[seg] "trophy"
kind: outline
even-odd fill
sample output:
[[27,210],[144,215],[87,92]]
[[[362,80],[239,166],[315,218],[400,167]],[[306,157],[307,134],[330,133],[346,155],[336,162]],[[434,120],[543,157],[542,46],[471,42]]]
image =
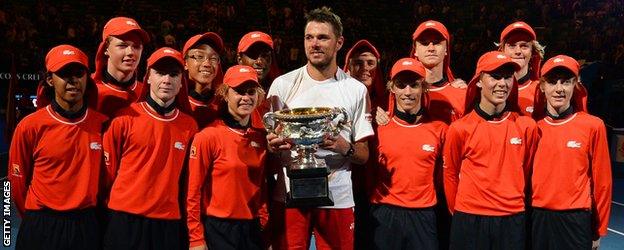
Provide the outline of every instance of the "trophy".
[[345,108],[310,107],[312,108],[296,108],[266,113],[263,118],[266,130],[277,135],[293,145],[297,155],[287,167],[287,175],[289,179],[289,191],[286,195],[286,207],[321,206],[330,206],[334,204],[328,186],[329,169],[324,162],[319,162],[314,154],[326,135],[337,136],[347,122],[348,117]]

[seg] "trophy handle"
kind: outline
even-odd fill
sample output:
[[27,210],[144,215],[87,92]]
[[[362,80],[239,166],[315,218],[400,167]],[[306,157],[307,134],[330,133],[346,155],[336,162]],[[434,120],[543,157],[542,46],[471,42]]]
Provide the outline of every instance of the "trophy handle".
[[345,128],[348,123],[348,114],[345,108],[341,107],[335,107],[333,111],[333,116],[331,120],[331,132],[332,136],[337,136],[343,128]]
[[273,112],[267,112],[263,117],[263,124],[266,130],[270,133],[275,133],[275,113]]

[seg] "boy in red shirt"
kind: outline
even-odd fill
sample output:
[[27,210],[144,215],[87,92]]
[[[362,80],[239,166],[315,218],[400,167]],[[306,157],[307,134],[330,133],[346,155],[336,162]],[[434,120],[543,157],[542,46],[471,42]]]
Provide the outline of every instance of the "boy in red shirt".
[[585,92],[579,80],[579,63],[574,59],[564,55],[558,55],[546,61],[542,68],[539,90],[536,96],[535,110],[533,114],[537,121],[540,137],[535,156],[532,179],[532,249],[589,249],[593,245],[593,249],[598,247],[600,237],[606,235],[611,205],[612,184],[610,160],[605,126],[602,120],[587,113],[584,107]]
[[483,54],[478,61],[475,75],[468,85],[465,108],[466,112],[465,116],[451,124],[448,130],[444,147],[444,186],[449,209],[453,214],[450,239],[450,249],[524,249],[525,241],[525,184],[530,172],[533,145],[537,136],[535,122],[529,117],[519,115],[517,103],[517,84],[513,75],[520,66],[509,57],[497,50]]
[[390,121],[387,125],[378,127],[376,138],[378,142],[376,149],[378,156],[373,167],[376,178],[374,190],[370,199],[374,227],[373,236],[375,249],[438,249],[436,215],[433,208],[437,202],[434,181],[434,170],[441,167],[442,143],[447,127],[444,122],[434,120],[429,116],[426,104],[427,97],[427,84],[424,79],[426,74],[425,69],[416,59],[404,58],[396,62],[391,71],[391,81],[388,85],[395,106],[390,116]]
[[69,45],[61,45],[51,49],[46,56],[45,63],[47,72],[37,97],[42,103],[50,103],[22,120],[17,127],[10,147],[8,177],[11,183],[13,199],[19,212],[23,219],[17,239],[16,249],[100,249],[100,232],[95,212],[97,200],[102,152],[102,128],[107,116],[97,112],[94,106],[89,106],[86,100],[94,100],[98,97],[95,84],[88,74],[88,58],[81,50]]
[[137,68],[140,62],[143,49],[143,45],[149,42],[150,38],[147,32],[141,28],[134,19],[126,17],[116,17],[109,20],[103,28],[102,39],[97,51],[95,61],[95,72],[91,75],[97,84],[98,92],[98,99],[97,110],[103,113],[110,117],[116,116],[117,111],[126,107],[137,100],[142,90],[143,83],[137,77]]
[[209,32],[196,35],[188,39],[183,48],[182,52],[185,62],[185,69],[188,74],[189,86],[188,85],[189,101],[193,116],[201,129],[213,121],[218,116],[217,107],[217,98],[215,98],[215,90],[222,84],[223,78],[223,74],[221,66],[221,56],[224,52],[224,45],[220,36],[213,32]]
[[530,116],[534,109],[533,103],[533,99],[535,95],[539,81],[540,64],[544,54],[544,47],[539,44],[535,32],[531,26],[524,22],[514,22],[506,27],[501,33],[500,37],[499,50],[504,53],[520,66],[519,70],[514,73],[515,77],[518,83],[518,103],[521,114]]
[[190,109],[186,93],[186,86],[182,76],[184,64],[181,53],[173,49],[165,47],[154,52],[147,60],[147,73],[145,77],[146,85],[141,96],[137,102],[120,111],[118,116],[114,118],[104,135],[104,143],[106,170],[106,183],[110,190],[108,207],[111,211],[110,219],[104,241],[104,249],[180,249],[186,242],[181,239],[183,224],[180,208],[179,189],[182,169],[187,155],[188,145],[198,128],[193,118],[189,115]]

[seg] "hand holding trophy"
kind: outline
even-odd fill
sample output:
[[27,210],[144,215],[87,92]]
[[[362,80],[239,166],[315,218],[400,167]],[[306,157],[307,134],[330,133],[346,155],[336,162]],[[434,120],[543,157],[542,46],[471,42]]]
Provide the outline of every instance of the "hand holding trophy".
[[328,187],[328,178],[329,170],[325,164],[318,161],[315,157],[315,152],[326,136],[337,136],[347,123],[348,117],[345,108],[311,107],[313,108],[303,108],[287,109],[275,112],[270,112],[264,115],[264,125],[268,132],[275,134],[286,142],[294,146],[291,150],[295,150],[297,154],[296,158],[286,167],[290,190],[287,194],[286,203],[287,207],[321,206],[329,206],[334,205]]

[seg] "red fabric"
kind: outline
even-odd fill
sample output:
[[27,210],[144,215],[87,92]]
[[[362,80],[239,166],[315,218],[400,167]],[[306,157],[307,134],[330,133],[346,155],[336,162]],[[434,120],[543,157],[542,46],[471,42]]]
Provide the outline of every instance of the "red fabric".
[[426,118],[417,124],[406,124],[394,116],[387,125],[378,127],[378,145],[376,149],[378,153],[377,159],[369,159],[376,163],[374,167],[377,180],[371,199],[371,203],[380,203],[409,208],[424,208],[434,206],[437,202],[434,181],[434,171],[441,166],[443,140],[448,125],[440,121],[431,121]]
[[518,86],[518,103],[520,114],[528,116],[531,116],[535,108],[534,105],[534,101],[535,95],[538,90],[539,86],[539,81],[529,80],[523,84]]
[[200,129],[203,128],[214,121],[218,116],[218,103],[213,97],[213,100],[208,102],[208,103],[197,100],[189,96],[189,101],[191,110],[191,114],[197,123]]
[[55,113],[49,105],[22,119],[16,128],[9,151],[8,178],[11,183],[11,194],[18,210],[22,216],[25,210],[38,210],[47,208],[59,211],[82,209],[95,206],[97,201],[98,187],[102,154],[102,124],[108,119],[103,115],[89,108],[83,117],[72,120],[68,120]]
[[108,129],[104,134],[103,144],[105,152],[106,187],[111,189],[108,205],[110,209],[157,219],[180,219],[179,202],[178,198],[180,175],[185,161],[187,149],[192,137],[197,131],[197,126],[192,118],[176,109],[170,116],[161,116],[156,113],[144,102],[138,102],[121,111],[119,116],[113,119]]
[[253,31],[244,35],[240,40],[237,48],[237,52],[239,53],[244,52],[255,43],[260,42],[265,44],[271,48],[272,51],[273,49],[273,41],[271,36],[263,32],[257,31]]
[[537,122],[541,137],[535,155],[532,182],[532,206],[553,210],[586,209],[592,209],[595,222],[592,229],[595,235],[603,236],[607,234],[607,227],[610,213],[612,190],[611,165],[605,126],[602,120],[584,112],[578,112],[564,120],[552,120],[549,116]]
[[252,219],[260,216],[259,211],[267,199],[265,176],[266,139],[264,130],[250,129],[245,131],[237,130],[227,127],[222,120],[217,120],[204,129],[195,136],[191,148],[189,160],[189,171],[188,194],[186,202],[190,244],[192,246],[205,245],[204,231],[200,215],[207,215],[220,218],[235,219]]
[[433,118],[443,121],[448,124],[462,117],[464,113],[464,109],[466,94],[466,89],[452,87],[448,81],[443,86],[437,88],[430,86],[428,92],[429,103],[427,105],[428,108],[427,113]]
[[451,124],[447,132],[444,149],[444,184],[446,197],[449,209],[452,213],[456,211],[480,215],[495,216],[502,216],[509,215],[524,211],[525,184],[530,172],[533,154],[537,139],[536,123],[530,118],[525,116],[521,116],[514,112],[508,112],[499,120],[487,121],[478,115],[475,110]]
[[277,217],[276,222],[277,227],[274,232],[275,238],[273,245],[273,249],[280,250],[308,250],[310,246],[310,239],[312,231],[314,232],[316,249],[321,250],[353,250],[353,239],[354,221],[353,208],[335,209],[305,208],[285,208],[283,203],[277,204],[273,214]]
[[129,87],[124,89],[112,84],[106,83],[100,80],[96,85],[98,94],[97,103],[97,110],[112,118],[116,116],[117,112],[129,106],[137,100],[140,93],[143,91],[144,85],[143,83],[137,80],[134,84]]

